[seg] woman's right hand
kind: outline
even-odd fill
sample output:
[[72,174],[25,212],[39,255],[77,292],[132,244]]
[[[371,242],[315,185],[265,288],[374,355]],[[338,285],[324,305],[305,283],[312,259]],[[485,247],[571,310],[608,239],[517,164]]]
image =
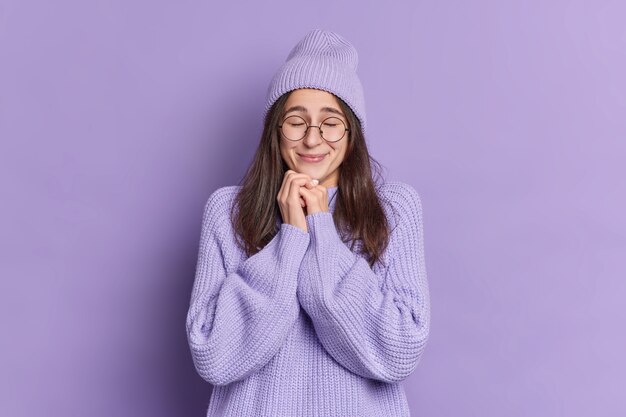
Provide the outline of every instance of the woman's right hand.
[[283,222],[298,227],[308,233],[305,216],[304,208],[306,204],[304,200],[299,193],[299,187],[305,186],[308,188],[314,188],[317,183],[311,184],[312,178],[307,174],[301,173],[291,170],[286,170],[281,187],[278,193],[277,198]]

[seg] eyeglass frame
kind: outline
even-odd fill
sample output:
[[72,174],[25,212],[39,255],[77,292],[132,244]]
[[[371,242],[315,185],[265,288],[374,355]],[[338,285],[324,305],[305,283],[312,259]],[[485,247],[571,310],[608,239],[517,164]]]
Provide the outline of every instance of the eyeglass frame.
[[[317,127],[320,131],[320,137],[325,141],[331,143],[337,143],[345,137],[345,132],[351,130],[350,128],[346,127],[346,123],[340,118],[335,116],[330,116],[322,120],[320,125],[318,126],[313,125],[309,125],[307,121],[302,117],[298,115],[291,115],[284,118],[278,128],[281,129],[282,136],[286,139],[292,142],[297,142],[303,140],[307,135],[310,127]],[[291,117],[297,117],[303,120],[307,127],[304,132],[303,136],[299,139],[295,139],[297,140],[287,138],[287,136],[282,133],[282,127],[285,121]],[[334,118],[339,120],[343,124],[345,129],[342,136],[338,139],[334,141],[330,141],[324,138],[323,133],[321,127],[327,119],[331,119],[329,118]]]

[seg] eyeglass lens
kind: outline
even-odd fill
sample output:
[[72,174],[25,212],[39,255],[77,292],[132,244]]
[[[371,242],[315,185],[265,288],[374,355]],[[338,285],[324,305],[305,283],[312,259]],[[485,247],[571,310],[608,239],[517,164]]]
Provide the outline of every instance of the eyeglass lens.
[[[308,127],[309,127],[304,119],[300,116],[292,115],[285,119],[281,127],[283,135],[289,140],[296,141],[305,137]],[[323,139],[330,142],[335,142],[339,140],[344,136],[346,129],[344,122],[340,119],[335,117],[330,117],[321,122],[320,129],[320,133]]]

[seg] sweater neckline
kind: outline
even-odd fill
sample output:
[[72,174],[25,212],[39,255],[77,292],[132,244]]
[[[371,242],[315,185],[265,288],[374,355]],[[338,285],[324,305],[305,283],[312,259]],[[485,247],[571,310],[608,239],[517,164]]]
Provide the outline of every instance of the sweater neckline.
[[327,187],[328,201],[329,209],[333,211],[336,201],[336,193],[338,189],[338,186],[334,186],[332,187]]

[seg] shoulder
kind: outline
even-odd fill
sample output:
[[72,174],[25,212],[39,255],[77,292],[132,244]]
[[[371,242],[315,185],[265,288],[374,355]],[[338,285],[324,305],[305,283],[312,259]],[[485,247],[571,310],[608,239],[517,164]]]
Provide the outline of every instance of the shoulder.
[[393,219],[396,224],[407,220],[420,222],[422,215],[422,204],[421,197],[417,190],[409,184],[401,181],[387,181],[380,186],[379,190],[379,194],[383,203],[390,212],[391,210]]
[[[231,185],[218,188],[210,194],[204,205],[203,214],[203,221],[205,224],[210,223],[215,223],[214,226],[222,226],[225,224],[230,224],[230,214],[236,196],[242,186],[236,185]],[[227,219],[229,223],[225,223]]]

